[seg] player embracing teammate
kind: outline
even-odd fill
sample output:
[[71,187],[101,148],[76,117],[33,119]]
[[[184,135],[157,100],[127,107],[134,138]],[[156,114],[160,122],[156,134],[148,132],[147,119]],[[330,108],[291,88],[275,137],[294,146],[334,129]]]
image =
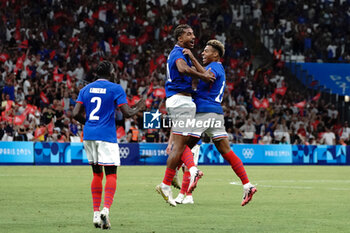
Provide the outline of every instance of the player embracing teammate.
[[192,68],[192,63],[188,55],[184,55],[183,51],[185,48],[192,49],[194,46],[195,36],[191,27],[183,24],[176,27],[174,31],[174,35],[177,42],[173,49],[168,56],[167,65],[167,80],[165,87],[167,100],[166,101],[166,107],[173,124],[172,131],[172,137],[173,145],[167,161],[167,166],[164,178],[162,183],[155,188],[161,194],[165,201],[172,206],[176,206],[176,203],[172,195],[171,184],[176,172],[176,168],[183,163],[187,166],[191,175],[189,189],[190,190],[194,189],[198,180],[203,176],[203,173],[195,166],[192,153],[187,144],[191,130],[190,128],[184,126],[185,122],[194,118],[196,111],[196,107],[192,99],[193,90],[192,89],[192,77],[199,78],[206,82],[214,82],[214,76],[210,71],[200,72]]
[[[194,68],[191,68],[195,73],[192,77],[200,77],[197,73],[205,74],[209,73],[213,75],[208,79],[203,78],[199,81],[196,92],[192,93],[192,85],[188,85],[188,92],[193,94],[196,114],[195,115],[195,122],[200,121],[204,122],[209,119],[213,119],[217,123],[208,125],[198,124],[193,128],[188,130],[186,140],[178,141],[174,140],[176,134],[178,129],[172,128],[173,138],[173,149],[170,154],[168,161],[173,158],[174,154],[178,158],[177,162],[181,164],[180,160],[187,161],[183,158],[189,158],[193,156],[190,150],[200,139],[203,132],[211,137],[216,147],[225,160],[229,162],[233,170],[241,180],[244,192],[243,195],[242,206],[246,205],[252,198],[257,189],[250,183],[242,162],[238,156],[234,153],[230,147],[224,124],[223,110],[221,104],[225,88],[225,71],[220,61],[225,52],[223,44],[217,40],[209,40],[202,54],[203,64],[207,67],[203,68],[193,55],[190,50],[193,46],[188,46],[181,49],[183,56],[187,59],[187,63],[190,68],[193,63]],[[163,184],[170,181],[170,184],[176,172],[171,170],[168,172],[169,167],[168,165],[165,178],[160,186],[157,186],[157,191],[161,193],[165,200],[171,205],[176,206],[176,203],[181,203],[178,197],[176,202],[172,199],[171,188],[166,194],[159,187],[167,187]],[[191,176],[188,191],[192,192],[199,178],[203,175],[194,165],[189,169]],[[166,87],[171,85],[173,79],[169,79],[169,61],[171,62],[171,53],[168,59],[168,79]],[[173,152],[174,148],[180,147],[184,151],[182,155],[178,155],[179,149]],[[176,100],[176,104],[183,104],[182,98]],[[168,99],[166,103],[168,109],[172,102]],[[178,40],[177,46],[182,46],[179,42],[180,37],[176,37]],[[188,182],[184,179],[189,179],[184,176],[183,185]],[[196,174],[190,171],[195,167]],[[177,28],[185,26],[181,25],[175,29],[175,36]],[[170,116],[174,112],[168,110]],[[167,98],[170,91],[168,87],[167,94]],[[176,62],[182,58],[177,58]],[[188,105],[190,105],[189,98],[188,99]],[[192,79],[188,78],[188,82]],[[190,115],[191,119],[194,116]],[[180,118],[176,117],[177,121]],[[189,71],[187,74],[191,75]]]

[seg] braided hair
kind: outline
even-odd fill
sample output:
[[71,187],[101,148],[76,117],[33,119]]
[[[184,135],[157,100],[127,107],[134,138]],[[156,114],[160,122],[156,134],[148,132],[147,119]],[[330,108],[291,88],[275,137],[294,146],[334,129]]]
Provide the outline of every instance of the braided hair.
[[113,69],[113,65],[108,61],[104,61],[100,62],[97,68],[96,72],[98,76],[103,77],[109,77]]

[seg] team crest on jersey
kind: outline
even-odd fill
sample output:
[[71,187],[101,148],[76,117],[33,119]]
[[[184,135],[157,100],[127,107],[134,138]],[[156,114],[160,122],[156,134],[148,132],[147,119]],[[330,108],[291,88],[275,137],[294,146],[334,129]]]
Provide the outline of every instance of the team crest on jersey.
[[161,113],[160,114],[158,109],[156,112],[144,112],[143,115],[144,120],[143,123],[143,128],[146,129],[160,129],[161,123],[161,117],[160,119]]

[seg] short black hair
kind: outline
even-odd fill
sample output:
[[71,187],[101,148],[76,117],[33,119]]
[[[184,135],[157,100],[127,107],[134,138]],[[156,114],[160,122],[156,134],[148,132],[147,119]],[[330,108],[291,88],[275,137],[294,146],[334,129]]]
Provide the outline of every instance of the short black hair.
[[191,28],[192,27],[187,24],[181,24],[177,26],[174,31],[174,36],[176,40],[178,40],[178,36],[179,37],[183,34],[185,29]]
[[102,77],[106,77],[110,76],[111,71],[112,73],[113,65],[108,61],[104,61],[100,62],[98,66],[96,71],[97,75]]

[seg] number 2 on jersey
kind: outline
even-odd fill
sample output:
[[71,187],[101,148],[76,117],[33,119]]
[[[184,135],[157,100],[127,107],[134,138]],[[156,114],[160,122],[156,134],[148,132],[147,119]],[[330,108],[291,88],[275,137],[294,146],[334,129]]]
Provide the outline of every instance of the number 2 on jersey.
[[97,102],[97,103],[96,107],[92,110],[89,116],[89,120],[99,120],[99,116],[95,115],[99,110],[101,106],[102,101],[100,97],[93,97],[90,102],[93,103]]
[[219,94],[215,99],[215,101],[221,103],[223,98],[225,83],[225,81],[223,81],[222,86],[220,90]]

